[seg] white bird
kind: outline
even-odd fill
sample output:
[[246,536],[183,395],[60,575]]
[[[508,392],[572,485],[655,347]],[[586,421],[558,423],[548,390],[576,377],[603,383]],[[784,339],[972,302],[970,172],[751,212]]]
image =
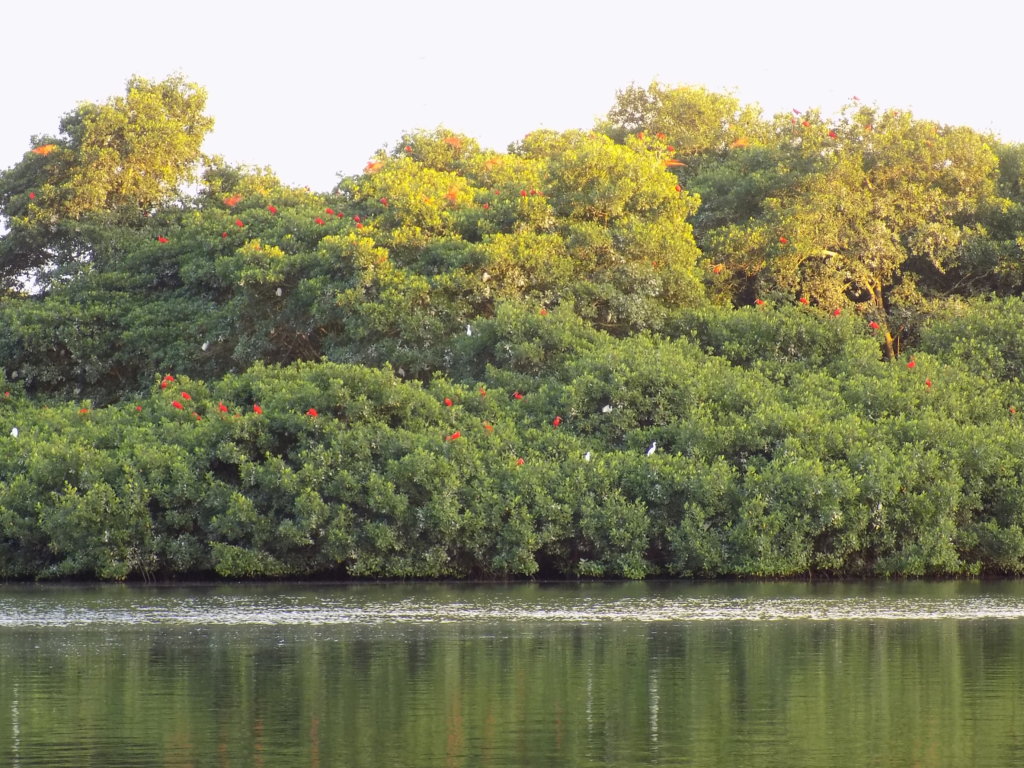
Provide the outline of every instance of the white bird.
[[647,451],[646,455],[649,457],[655,453],[657,449],[657,444],[655,440],[651,445]]
[[201,350],[205,352],[206,351],[207,351],[209,347],[209,342],[205,340],[201,347]]
[[584,455],[584,461],[589,462],[591,459],[591,455],[592,455],[590,451],[587,451]]
[[283,295],[283,291],[281,287],[276,288],[276,296],[280,297]]
[[15,438],[17,438],[19,434],[19,431],[17,427],[13,427],[11,430],[10,435]]
[[490,278],[491,277],[489,273],[485,271],[484,271],[482,276],[482,280],[483,282],[487,282]]
[[613,410],[613,406],[609,404],[606,405],[601,408],[601,412],[606,414],[609,413]]
[[471,325],[467,324],[466,327],[466,335],[471,337],[472,335],[472,329]]

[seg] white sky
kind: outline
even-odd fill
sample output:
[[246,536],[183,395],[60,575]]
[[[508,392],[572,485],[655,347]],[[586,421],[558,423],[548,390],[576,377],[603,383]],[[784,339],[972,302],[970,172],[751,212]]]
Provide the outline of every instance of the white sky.
[[743,102],[760,104],[767,113],[818,106],[828,115],[854,94],[867,103],[912,110],[916,116],[995,132],[1007,141],[1024,142],[1024,104],[1019,83],[1024,42],[1024,4],[1011,0],[935,1],[867,0],[778,0],[599,2],[592,0],[483,0],[351,2],[344,0],[240,1],[52,0],[43,4],[19,0],[0,7],[7,72],[0,118],[0,170],[19,162],[33,134],[56,131],[59,117],[81,101],[101,101],[120,94],[132,73],[158,80],[178,71],[209,90],[208,112],[217,123],[204,148],[233,162],[271,167],[285,183],[326,192],[342,174],[358,173],[376,148],[396,142],[404,130],[447,126],[499,151],[535,128],[588,128],[612,106],[616,91],[632,83],[696,84],[716,90],[732,89]]

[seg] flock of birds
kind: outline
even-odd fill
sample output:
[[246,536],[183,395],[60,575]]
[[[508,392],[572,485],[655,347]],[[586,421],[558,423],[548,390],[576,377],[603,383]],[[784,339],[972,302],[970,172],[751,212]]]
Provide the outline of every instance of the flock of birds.
[[[657,450],[657,442],[653,441],[645,453],[647,457],[652,456]],[[10,435],[13,438],[18,438],[19,434],[19,430],[16,426],[11,428]],[[588,450],[583,457],[584,461],[590,462],[592,458],[592,452]],[[607,405],[602,408],[602,413],[608,413],[614,408],[610,405]],[[556,416],[555,427],[561,423],[561,418]],[[311,410],[312,414],[316,415],[315,411]],[[450,404],[450,401],[446,400],[446,404]]]

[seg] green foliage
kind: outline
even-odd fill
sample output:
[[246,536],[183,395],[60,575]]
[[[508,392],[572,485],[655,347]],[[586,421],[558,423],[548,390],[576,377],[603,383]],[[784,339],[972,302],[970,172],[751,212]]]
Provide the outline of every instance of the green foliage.
[[831,121],[814,111],[766,120],[731,97],[698,89],[629,88],[597,133],[536,131],[500,154],[446,129],[408,134],[327,195],[284,186],[266,169],[238,168],[211,158],[195,195],[177,189],[194,172],[204,131],[202,90],[175,77],[158,85],[133,79],[126,97],[69,114],[50,153],[32,154],[0,177],[0,202],[12,228],[1,240],[8,285],[34,270],[48,270],[37,291],[7,291],[0,303],[0,578],[290,577],[433,578],[1011,574],[1024,572],[1022,316],[1014,248],[1021,235],[1021,152],[976,134],[853,103]]
[[60,119],[59,136],[33,137],[34,148],[15,166],[0,174],[0,209],[9,230],[0,240],[0,282],[8,285],[23,277],[42,279],[41,270],[65,267],[102,249],[103,230],[115,223],[138,228],[156,207],[181,195],[183,186],[194,179],[202,142],[214,122],[203,114],[207,92],[177,75],[157,83],[136,76],[128,80],[125,97],[114,97],[104,104],[83,103]]

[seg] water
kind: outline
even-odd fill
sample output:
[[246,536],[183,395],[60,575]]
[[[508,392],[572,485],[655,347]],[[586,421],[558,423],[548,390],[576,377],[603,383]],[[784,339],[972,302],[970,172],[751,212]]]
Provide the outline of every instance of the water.
[[299,585],[183,587],[0,586],[0,766],[60,768],[174,766],[664,766],[1024,766],[1024,582],[751,584]]

